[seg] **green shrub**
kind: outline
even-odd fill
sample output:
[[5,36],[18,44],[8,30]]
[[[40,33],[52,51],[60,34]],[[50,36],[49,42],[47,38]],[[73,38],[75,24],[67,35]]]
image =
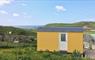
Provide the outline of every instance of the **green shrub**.
[[76,50],[71,54],[72,60],[82,60],[82,56],[80,52]]

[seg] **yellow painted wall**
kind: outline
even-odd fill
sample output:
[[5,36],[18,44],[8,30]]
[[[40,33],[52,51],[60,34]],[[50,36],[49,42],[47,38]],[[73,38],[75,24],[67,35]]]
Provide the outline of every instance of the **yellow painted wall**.
[[47,50],[51,51],[55,51],[53,50],[58,51],[59,49],[59,33],[57,32],[37,32],[37,50],[40,51],[40,50],[43,51]]
[[81,32],[69,32],[68,35],[68,52],[74,52],[72,51],[77,50],[81,52],[82,54],[83,50],[83,33]]
[[[46,51],[44,50],[55,51],[53,50],[58,51],[59,51],[59,47],[60,49],[59,44],[59,33],[61,32],[37,32],[37,51]],[[68,45],[68,51],[66,52],[74,52],[72,51],[77,50],[81,52],[82,54],[83,50],[83,33],[81,32],[67,32],[68,36],[67,34],[68,38],[67,37],[68,40],[67,45],[68,43],[67,47]]]

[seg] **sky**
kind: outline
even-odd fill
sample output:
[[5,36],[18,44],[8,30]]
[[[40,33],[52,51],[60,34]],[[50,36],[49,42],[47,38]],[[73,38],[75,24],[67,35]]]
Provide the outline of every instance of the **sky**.
[[95,21],[95,1],[93,0],[0,0],[0,25],[8,26],[25,25],[44,25],[50,23],[70,23],[84,21]]

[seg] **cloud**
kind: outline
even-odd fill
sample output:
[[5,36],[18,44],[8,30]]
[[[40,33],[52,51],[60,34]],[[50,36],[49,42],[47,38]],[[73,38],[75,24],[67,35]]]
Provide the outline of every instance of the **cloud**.
[[16,13],[11,14],[15,17],[20,16],[18,15],[20,14]]
[[0,10],[0,13],[4,14],[8,14],[8,12],[3,10]]
[[63,5],[58,5],[57,4],[56,9],[58,12],[63,11],[61,12],[65,11],[66,11],[66,10]]
[[0,6],[2,6],[8,4],[9,4],[15,0],[0,0]]

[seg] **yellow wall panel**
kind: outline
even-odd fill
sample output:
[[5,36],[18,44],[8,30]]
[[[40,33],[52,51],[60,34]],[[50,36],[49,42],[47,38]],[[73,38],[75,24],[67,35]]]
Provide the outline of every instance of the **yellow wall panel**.
[[81,32],[69,32],[68,35],[68,52],[74,52],[72,51],[77,50],[82,53],[83,51],[83,33]]
[[37,32],[37,50],[40,51],[40,50],[43,51],[47,50],[51,51],[55,51],[53,50],[58,51],[59,49],[59,33],[57,32]]

